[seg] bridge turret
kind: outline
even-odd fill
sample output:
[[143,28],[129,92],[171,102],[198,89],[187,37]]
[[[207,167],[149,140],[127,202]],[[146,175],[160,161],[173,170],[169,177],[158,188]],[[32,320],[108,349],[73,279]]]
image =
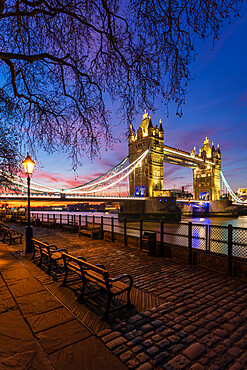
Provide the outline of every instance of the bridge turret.
[[128,140],[132,142],[134,139],[133,127],[132,122],[130,125],[128,138],[130,139]]
[[145,110],[141,124],[137,131],[137,135],[133,136],[133,141],[129,135],[129,163],[133,162],[144,152],[149,148],[149,152],[147,156],[144,160],[141,166],[137,167],[130,175],[130,194],[133,195],[137,186],[138,187],[145,186],[145,196],[155,196],[155,191],[163,191],[163,167],[164,145],[164,133],[162,125],[153,127],[153,124],[151,118]]
[[216,200],[220,200],[220,183],[221,161],[221,155],[218,147],[215,151],[215,148],[213,142],[211,147],[207,136],[202,147],[202,148],[199,152],[199,157],[203,158],[204,163],[198,166],[197,168],[193,170],[193,195],[194,199]]

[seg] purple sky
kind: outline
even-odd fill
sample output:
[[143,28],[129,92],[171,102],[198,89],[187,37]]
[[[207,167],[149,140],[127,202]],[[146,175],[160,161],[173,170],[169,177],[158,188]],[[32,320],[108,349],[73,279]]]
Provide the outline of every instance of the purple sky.
[[[196,145],[197,150],[202,147],[206,135],[211,143],[220,144],[222,156],[222,171],[234,191],[241,187],[247,187],[247,50],[246,46],[247,24],[247,6],[245,5],[242,11],[242,17],[231,24],[224,27],[220,38],[213,50],[210,42],[198,44],[196,61],[190,66],[194,79],[189,85],[187,98],[183,111],[183,118],[178,118],[175,114],[175,109],[171,104],[169,118],[166,117],[166,109],[157,100],[158,110],[152,116],[152,121],[154,125],[158,124],[161,117],[165,133],[165,144],[188,151]],[[121,161],[128,153],[128,140],[123,137],[126,127],[119,125],[120,117],[113,115],[112,123],[118,125],[114,131],[116,138],[120,137],[121,142],[113,146],[113,150],[106,152],[102,149],[101,158],[96,159],[92,164],[87,157],[82,159],[82,166],[78,169],[77,178],[70,168],[71,164],[63,154],[49,156],[41,151],[38,155],[42,168],[37,169],[33,175],[33,179],[37,182],[55,187],[68,188],[79,185],[104,173]],[[192,170],[164,163],[164,189],[184,187],[188,190],[192,190]],[[145,106],[133,124],[135,130],[140,126]]]

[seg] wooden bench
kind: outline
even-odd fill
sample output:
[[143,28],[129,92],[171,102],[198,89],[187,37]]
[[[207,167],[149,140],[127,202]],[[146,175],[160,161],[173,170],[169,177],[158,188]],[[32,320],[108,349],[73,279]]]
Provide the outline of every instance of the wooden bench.
[[93,239],[100,238],[102,237],[102,228],[100,224],[93,223],[89,222],[87,222],[86,225],[82,226],[80,226],[78,231],[78,235],[80,238],[80,235],[90,236],[92,240]]
[[46,227],[53,228],[51,227],[56,227],[56,219],[52,219],[48,221],[42,221],[41,226]]
[[3,230],[4,236],[2,241],[8,241],[9,246],[13,241],[14,241],[19,239],[21,244],[22,242],[23,233],[13,230],[7,227],[3,226]]
[[[113,312],[120,309],[124,307],[128,307],[129,308],[133,307],[130,300],[130,295],[131,289],[133,285],[133,280],[131,276],[127,274],[124,274],[115,278],[111,278],[107,270],[104,266],[99,264],[97,266],[87,262],[84,258],[80,257],[75,257],[68,254],[62,253],[63,257],[65,270],[65,276],[63,282],[60,286],[66,286],[69,272],[75,273],[79,275],[79,279],[81,279],[82,285],[80,293],[77,299],[80,302],[88,295],[99,291],[107,293],[107,302],[105,312],[102,318],[107,318],[110,312]],[[123,304],[117,304],[114,298],[124,293],[127,292],[127,302]],[[93,286],[98,286],[98,290],[90,289],[89,283],[94,285]],[[115,306],[110,310],[111,303]],[[84,293],[86,288],[88,288],[88,292]],[[127,283],[120,280],[126,280],[129,282]]]
[[76,232],[74,233],[78,232],[78,224],[75,222],[71,222],[67,224],[62,224],[62,231],[69,231],[71,233]]
[[32,239],[34,251],[32,258],[33,259],[35,255],[35,254],[38,250],[40,255],[40,259],[38,265],[39,266],[41,266],[43,262],[47,263],[48,265],[48,270],[46,271],[50,272],[52,265],[53,265],[58,268],[58,261],[62,261],[63,259],[62,253],[68,253],[66,249],[62,248],[58,249],[56,245],[50,245],[46,242],[42,242],[35,239]]

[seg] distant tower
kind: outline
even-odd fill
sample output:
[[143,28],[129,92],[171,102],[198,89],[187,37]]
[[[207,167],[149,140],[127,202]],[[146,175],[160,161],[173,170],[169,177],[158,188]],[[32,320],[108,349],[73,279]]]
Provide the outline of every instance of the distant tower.
[[201,157],[205,161],[207,160],[214,163],[214,165],[207,164],[209,165],[202,164],[197,168],[193,170],[193,198],[197,200],[203,198],[206,200],[220,200],[220,184],[221,162],[221,153],[218,145],[216,150],[212,142],[212,148],[206,136],[206,138],[202,148],[199,153],[199,157]]
[[164,133],[161,119],[159,127],[157,126],[153,127],[151,118],[145,110],[141,124],[137,131],[137,135],[134,135],[132,123],[130,126],[129,137],[129,164],[133,163],[142,153],[149,149],[149,153],[145,158],[140,166],[135,169],[130,175],[129,184],[130,182],[130,195],[134,194],[137,187],[145,186],[145,196],[153,197],[163,190],[163,169],[164,147]]

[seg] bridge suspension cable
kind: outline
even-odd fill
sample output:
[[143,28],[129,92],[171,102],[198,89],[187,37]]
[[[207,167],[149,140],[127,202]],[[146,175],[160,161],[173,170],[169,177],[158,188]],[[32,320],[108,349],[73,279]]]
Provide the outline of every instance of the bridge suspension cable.
[[228,183],[223,174],[221,170],[221,177],[224,184],[227,190],[231,196],[233,200],[237,202],[238,203],[244,204],[247,202],[245,201],[244,201],[235,194]]
[[[42,185],[32,181],[31,192],[45,193],[54,194],[58,194],[64,193],[69,195],[84,194],[88,194],[103,191],[110,188],[119,183],[128,177],[130,173],[134,171],[136,167],[140,166],[142,162],[148,153],[148,150],[147,150],[139,156],[134,162],[125,167],[124,166],[128,160],[129,156],[125,157],[120,163],[113,168],[102,175],[91,181],[79,186],[69,189],[59,189],[48,186]],[[27,191],[26,181],[20,177],[16,175],[12,175],[9,173],[5,172],[12,184],[9,189],[16,191],[20,191],[23,193]]]

